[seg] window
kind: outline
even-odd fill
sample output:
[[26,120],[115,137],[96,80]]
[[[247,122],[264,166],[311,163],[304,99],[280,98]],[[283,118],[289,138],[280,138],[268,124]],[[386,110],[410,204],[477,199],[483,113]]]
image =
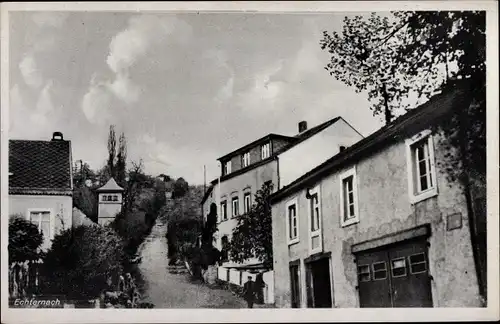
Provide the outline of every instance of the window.
[[358,268],[358,281],[361,282],[365,282],[370,281],[370,266],[368,265],[359,265]]
[[239,201],[238,197],[233,197],[232,200],[232,217],[235,217],[239,215]]
[[107,195],[102,195],[102,201],[107,201]]
[[341,225],[344,226],[350,225],[359,222],[358,200],[357,189],[357,183],[355,167],[341,174],[340,179],[340,203]]
[[377,262],[372,264],[373,278],[373,280],[383,280],[387,278],[387,273],[386,262],[382,261],[383,262]]
[[222,201],[221,204],[221,220],[224,221],[228,219],[227,212],[227,203],[226,201]]
[[420,253],[409,256],[409,258],[410,270],[411,274],[417,274],[422,273],[427,271],[427,267],[426,258],[424,253]]
[[311,196],[310,202],[311,214],[311,232],[314,232],[320,229],[320,214],[319,205],[318,194],[316,193]]
[[433,141],[430,131],[424,131],[411,138],[406,141],[407,147],[407,157],[408,179],[409,197],[412,204],[437,195],[436,173],[435,170]]
[[223,164],[223,175],[227,175],[227,174],[231,173],[231,161],[228,161]]
[[250,211],[251,207],[251,194],[252,193],[248,192],[244,194],[244,213],[248,213]]
[[268,158],[270,155],[270,143],[267,143],[261,146],[261,156],[262,160]]
[[29,221],[38,227],[38,229],[42,234],[44,239],[41,248],[46,251],[50,245],[50,242],[54,235],[52,227],[51,215],[51,211],[47,210],[29,210],[28,213]]
[[243,167],[245,167],[249,165],[250,165],[250,152],[248,152],[243,154],[242,163]]
[[308,191],[309,207],[309,233],[310,241],[309,245],[311,253],[315,253],[321,251],[322,249],[321,220],[320,195],[319,186],[316,187]]
[[287,227],[288,244],[290,244],[297,243],[299,240],[298,225],[297,204],[297,200],[295,199],[287,203],[286,209],[287,217],[286,221]]
[[392,274],[393,277],[402,277],[406,276],[406,261],[404,257],[402,258],[393,259],[391,262]]
[[117,195],[113,195],[113,201],[118,201],[118,196]]

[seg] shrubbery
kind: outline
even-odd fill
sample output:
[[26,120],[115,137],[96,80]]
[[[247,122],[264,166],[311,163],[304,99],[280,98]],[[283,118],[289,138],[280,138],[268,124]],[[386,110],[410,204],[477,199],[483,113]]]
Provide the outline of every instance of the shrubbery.
[[46,294],[64,294],[66,298],[79,300],[96,298],[107,287],[109,280],[115,281],[117,277],[122,271],[122,262],[124,258],[123,245],[122,241],[111,228],[98,226],[80,226],[62,232],[54,238],[51,248],[46,255],[41,275],[42,279],[42,292]]
[[204,225],[200,220],[192,218],[179,219],[169,221],[167,230],[168,248],[170,264],[174,264],[180,259],[189,263],[192,273],[195,278],[202,278],[202,270],[207,270],[208,266],[217,264],[220,261],[221,255],[220,251],[212,245],[213,241],[213,234],[217,231],[216,222],[216,206],[214,205]]
[[145,216],[143,212],[134,212],[126,214],[121,213],[116,216],[114,221],[109,224],[110,228],[114,229],[121,239],[123,243],[124,249],[128,256],[133,256],[137,251],[138,246],[143,242],[146,236],[150,233],[151,227],[145,221]]
[[43,235],[39,232],[38,227],[27,220],[18,215],[9,218],[8,247],[9,263],[16,262],[23,262],[29,260],[38,260],[41,256],[38,251],[38,248],[43,244]]

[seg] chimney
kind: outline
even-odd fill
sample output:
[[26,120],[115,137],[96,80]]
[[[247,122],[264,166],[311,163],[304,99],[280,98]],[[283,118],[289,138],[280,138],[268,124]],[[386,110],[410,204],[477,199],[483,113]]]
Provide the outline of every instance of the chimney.
[[300,121],[298,124],[298,129],[299,133],[301,133],[307,130],[307,122],[305,121]]
[[63,140],[63,134],[60,132],[53,132],[52,139],[52,141]]

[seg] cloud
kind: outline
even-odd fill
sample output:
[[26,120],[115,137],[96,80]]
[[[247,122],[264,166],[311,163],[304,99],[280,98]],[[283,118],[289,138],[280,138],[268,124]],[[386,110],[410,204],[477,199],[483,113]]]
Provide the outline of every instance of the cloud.
[[113,72],[118,73],[129,68],[135,64],[138,59],[145,56],[148,51],[154,46],[170,39],[185,41],[184,37],[188,34],[190,34],[191,28],[187,23],[175,17],[166,17],[160,18],[156,16],[148,15],[134,16],[129,20],[127,28],[116,35],[112,40],[110,44],[110,51],[106,62]]
[[82,100],[82,109],[87,120],[92,123],[102,123],[106,121],[110,116],[108,109],[111,101],[110,95],[105,85],[101,83],[91,84],[88,92],[84,96]]
[[27,51],[19,64],[19,68],[25,82],[29,86],[34,89],[39,90],[44,81],[42,73],[37,64],[36,57],[38,53],[51,51],[56,43],[56,40],[54,34],[50,32],[44,32],[45,27],[56,28],[60,28],[67,18],[68,14],[63,12],[39,12],[33,14],[31,17],[35,24],[40,28],[36,29],[39,34],[31,45],[31,48]]
[[25,109],[25,105],[21,91],[19,85],[15,84],[10,90],[9,97],[9,111],[11,115],[9,119],[9,123],[10,133],[16,130],[18,124],[22,119],[17,118],[18,116],[22,116]]
[[28,53],[30,54],[26,54],[19,64],[19,68],[25,82],[29,86],[33,88],[40,88],[43,82],[43,79],[40,71],[37,66],[33,53]]
[[137,102],[139,98],[141,92],[139,87],[131,81],[130,76],[126,73],[118,73],[114,81],[106,85],[112,93],[118,98],[124,102],[129,104]]
[[218,92],[216,96],[217,101],[223,102],[228,100],[232,98],[234,93],[234,78],[235,78],[234,74],[229,77],[229,78],[226,83]]
[[[129,19],[126,28],[115,35],[110,42],[106,63],[114,75],[111,79],[101,81],[96,85],[95,80],[91,80],[89,88],[82,101],[82,110],[89,121],[95,123],[109,116],[111,94],[118,99],[129,105],[138,102],[143,89],[133,81],[130,71],[132,67],[147,55],[155,46],[171,41],[184,42],[188,39],[191,32],[191,26],[179,19],[173,16],[161,18],[157,16],[144,14],[140,16],[135,16]],[[97,113],[103,117],[96,118]]]
[[51,90],[53,86],[53,81],[48,81],[50,82],[47,82],[40,94],[36,105],[36,111],[42,114],[46,114],[50,113],[54,110],[54,106],[51,93]]
[[[138,139],[137,147],[141,150],[144,164],[146,169],[149,174],[156,174],[165,173],[175,177],[185,177],[188,182],[192,183],[203,184],[203,165],[208,162],[215,161],[216,154],[212,153],[201,148],[191,147],[173,147],[162,141],[158,141],[155,136],[148,134],[143,134]],[[141,153],[136,151],[136,154]]]
[[254,80],[253,85],[238,95],[237,101],[240,106],[246,111],[253,114],[256,113],[257,115],[270,112],[277,107],[276,102],[283,93],[284,83],[278,80],[272,82],[271,77],[281,70],[282,66],[282,61],[278,61],[273,65],[255,74],[253,78]]
[[52,81],[48,81],[43,87],[37,97],[33,97],[29,92],[25,91],[16,83],[10,90],[10,99],[9,103],[10,109],[10,126],[9,135],[15,137],[30,138],[38,138],[47,136],[47,129],[51,129],[58,123],[58,114],[52,96],[53,87],[54,85]]
[[219,70],[224,70],[227,72],[228,76],[225,83],[219,90],[216,95],[215,100],[221,103],[228,100],[232,98],[234,94],[235,72],[233,68],[229,65],[228,60],[227,54],[225,51],[218,49],[210,49],[203,54],[205,58],[209,59],[213,63],[215,68]]

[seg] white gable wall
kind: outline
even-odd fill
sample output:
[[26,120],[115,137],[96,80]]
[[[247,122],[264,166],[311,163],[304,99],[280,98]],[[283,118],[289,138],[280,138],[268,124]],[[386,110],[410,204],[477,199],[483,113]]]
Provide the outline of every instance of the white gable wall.
[[335,155],[340,151],[340,146],[350,146],[363,138],[358,132],[342,119],[341,119],[316,134],[279,155],[279,163],[280,189],[288,185],[298,178]]

